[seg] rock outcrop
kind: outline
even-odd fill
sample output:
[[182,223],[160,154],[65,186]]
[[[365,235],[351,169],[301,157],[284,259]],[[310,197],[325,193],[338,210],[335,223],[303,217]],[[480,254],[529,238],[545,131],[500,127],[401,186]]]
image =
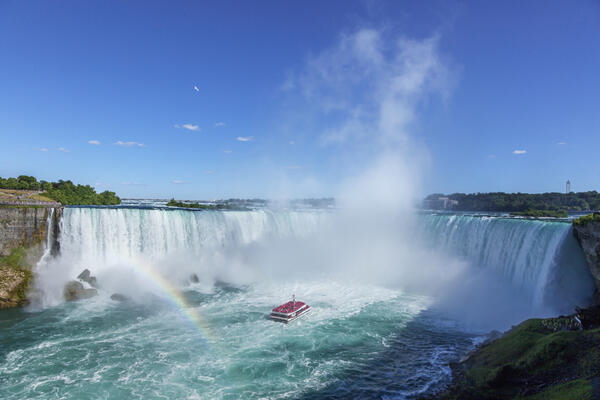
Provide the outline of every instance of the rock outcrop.
[[594,278],[595,288],[595,293],[594,297],[596,303],[600,303],[600,214],[594,213],[595,214],[574,220],[573,225],[573,234],[582,248],[592,276]]
[[73,301],[85,299],[93,297],[97,295],[97,290],[93,288],[85,288],[81,282],[73,280],[67,283],[64,289],[64,294],[65,300],[69,301]]
[[600,330],[598,322],[598,308],[578,309],[576,314],[555,318],[527,320],[505,333],[502,337],[482,345],[459,363],[451,364],[453,372],[453,382],[444,392],[422,397],[422,399],[451,400],[505,400],[575,399],[590,399],[597,398],[595,383],[600,373]]
[[[0,308],[17,307],[28,303],[26,294],[32,279],[31,266],[35,265],[43,254],[48,236],[48,227],[52,229],[50,237],[58,238],[58,222],[62,214],[62,208],[56,208],[35,206],[0,205]],[[58,243],[53,240],[51,251],[58,252]],[[48,220],[52,215],[52,220]]]
[[110,297],[112,300],[121,302],[129,300],[129,298],[119,293],[115,293],[110,296]]
[[17,307],[27,304],[27,300],[25,294],[31,279],[31,272],[27,270],[8,266],[0,266],[0,309],[5,308]]
[[94,288],[97,288],[98,286],[96,277],[91,275],[91,272],[87,269],[83,270],[77,277],[77,279],[87,283]]
[[[42,249],[47,237],[48,219],[53,209],[46,207],[0,207],[0,257],[8,256],[14,248],[20,247],[25,247],[36,252],[35,256],[39,259]],[[62,208],[55,208],[53,215],[54,222],[49,225],[58,229],[58,221],[62,214]]]

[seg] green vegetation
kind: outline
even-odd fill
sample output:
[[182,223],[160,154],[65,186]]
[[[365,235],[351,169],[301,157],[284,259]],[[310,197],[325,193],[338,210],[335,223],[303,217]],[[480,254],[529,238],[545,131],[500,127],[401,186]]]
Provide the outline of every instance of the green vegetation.
[[26,250],[22,245],[11,250],[11,252],[8,256],[0,257],[0,265],[3,265],[18,269],[31,268],[26,261]]
[[238,208],[226,203],[224,204],[221,203],[213,204],[187,203],[179,201],[177,201],[173,198],[165,205],[173,207],[188,208],[209,210],[213,210],[236,209],[240,209]]
[[542,217],[565,218],[569,215],[565,210],[533,210],[531,209],[526,211],[520,212],[515,212],[509,213],[514,216],[534,217],[538,218]]
[[458,204],[452,205],[450,209],[458,211],[480,211],[503,212],[525,212],[542,210],[545,211],[575,211],[600,210],[600,193],[593,191],[588,192],[571,193],[567,194],[553,192],[537,194],[496,192],[492,193],[474,193],[470,194],[456,193],[450,195],[434,194],[427,196],[425,200],[425,204],[431,203],[437,201],[441,196],[450,200],[458,201]]
[[528,320],[515,327],[499,339],[483,346],[470,355],[469,359],[454,367],[454,380],[449,390],[436,398],[447,399],[476,399],[480,400],[491,399],[592,399],[593,390],[590,380],[600,374],[600,327],[578,331],[572,316],[546,319],[534,319]]
[[17,178],[0,178],[0,189],[25,190],[44,191],[41,195],[59,202],[64,205],[115,205],[120,204],[121,200],[114,192],[106,191],[98,194],[93,187],[86,185],[76,185],[69,181],[60,180],[57,182],[38,181],[35,177],[22,175]]
[[4,257],[0,257],[0,309],[10,307],[23,305],[27,303],[27,299],[26,294],[32,279],[32,274],[29,266],[26,261],[26,249],[23,247],[17,247],[11,251],[9,255]]
[[575,225],[582,226],[586,226],[588,223],[593,221],[600,222],[600,213],[594,212],[596,213],[586,215],[573,220],[573,224]]

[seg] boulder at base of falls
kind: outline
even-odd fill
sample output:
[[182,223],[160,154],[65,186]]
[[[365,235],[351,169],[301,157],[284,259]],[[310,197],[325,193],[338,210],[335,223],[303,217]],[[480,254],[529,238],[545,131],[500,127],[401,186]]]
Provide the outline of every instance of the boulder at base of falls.
[[115,293],[110,296],[110,297],[112,300],[121,302],[129,300],[127,299],[129,298],[123,295],[118,293]]
[[74,301],[93,297],[97,295],[97,290],[92,288],[86,289],[81,282],[75,281],[70,281],[65,285],[64,292],[64,296],[67,301]]
[[91,286],[95,288],[99,287],[98,286],[96,277],[91,275],[91,273],[88,269],[84,269],[76,278],[80,280],[87,283]]
[[190,281],[193,283],[199,283],[199,279],[197,275],[194,272],[190,277]]

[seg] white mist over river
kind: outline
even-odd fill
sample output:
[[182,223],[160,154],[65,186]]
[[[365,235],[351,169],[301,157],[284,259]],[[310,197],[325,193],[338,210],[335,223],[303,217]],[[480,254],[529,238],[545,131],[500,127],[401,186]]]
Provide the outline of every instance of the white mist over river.
[[[2,398],[264,398],[332,398],[363,397],[408,398],[443,388],[450,380],[449,362],[459,360],[488,329],[503,329],[525,317],[555,313],[583,301],[591,291],[589,276],[571,236],[568,223],[521,220],[489,216],[414,214],[412,230],[394,229],[397,219],[375,229],[358,216],[355,224],[348,213],[334,210],[193,211],[126,207],[122,208],[66,208],[59,235],[60,253],[43,261],[37,268],[36,289],[39,301],[27,311],[16,310],[0,312]],[[99,296],[88,300],[65,304],[61,287],[85,268],[90,269],[100,283]],[[269,310],[293,295],[313,306],[313,313],[287,326],[264,319]],[[116,291],[132,298],[121,303],[109,299]],[[192,273],[199,277],[198,283],[190,281]],[[352,231],[359,223],[365,230]]]

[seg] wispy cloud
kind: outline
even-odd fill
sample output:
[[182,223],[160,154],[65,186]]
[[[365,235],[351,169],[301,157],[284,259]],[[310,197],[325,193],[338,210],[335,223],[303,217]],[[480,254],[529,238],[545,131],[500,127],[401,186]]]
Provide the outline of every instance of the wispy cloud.
[[192,131],[200,131],[200,129],[199,125],[197,125],[186,123],[187,124],[178,125],[180,124],[175,124],[174,127],[180,129],[186,129]]
[[492,154],[491,154],[487,156],[489,159],[495,159],[496,157],[496,155]]
[[232,152],[232,150],[224,150],[223,152],[226,154],[231,154]]
[[71,151],[63,147],[59,147],[57,150],[65,153],[69,153]]
[[424,40],[413,40],[402,38],[387,37],[385,32],[372,29],[362,29],[355,32],[342,35],[337,45],[310,58],[305,69],[297,74],[289,76],[284,86],[287,90],[300,91],[312,108],[323,114],[335,114],[337,119],[341,122],[322,133],[320,140],[323,145],[339,145],[353,143],[364,152],[364,145],[370,144],[381,147],[404,144],[410,138],[409,131],[416,118],[418,105],[432,94],[447,98],[455,83],[454,73],[441,61],[438,50],[439,37],[435,36]]
[[205,174],[213,174],[213,171],[211,170],[207,170],[206,169]]
[[197,125],[191,124],[184,124],[181,126],[184,130],[185,129],[192,131],[199,131],[200,129],[201,128]]
[[289,144],[291,145],[295,145],[295,141],[290,141]]
[[237,139],[238,141],[245,142],[253,141],[254,139],[254,137],[252,136],[245,136],[247,137],[238,136]]
[[198,86],[194,85],[193,88],[196,92],[200,92],[198,91],[200,90]]
[[146,145],[142,143],[134,141],[120,141],[120,140],[114,143],[114,145],[116,145],[124,147],[146,147]]
[[514,150],[512,153],[516,155],[522,155],[527,153],[527,151],[525,150]]
[[185,184],[186,182],[182,180],[173,180],[172,183],[175,184]]
[[90,140],[89,139],[88,144],[95,145],[100,145],[100,141],[96,140]]
[[560,141],[562,142],[558,142],[557,145],[566,145],[566,142]]
[[40,148],[39,151],[44,152],[48,152],[48,149],[46,148]]
[[213,125],[216,127],[222,127],[226,126],[226,123],[224,122],[217,122]]

